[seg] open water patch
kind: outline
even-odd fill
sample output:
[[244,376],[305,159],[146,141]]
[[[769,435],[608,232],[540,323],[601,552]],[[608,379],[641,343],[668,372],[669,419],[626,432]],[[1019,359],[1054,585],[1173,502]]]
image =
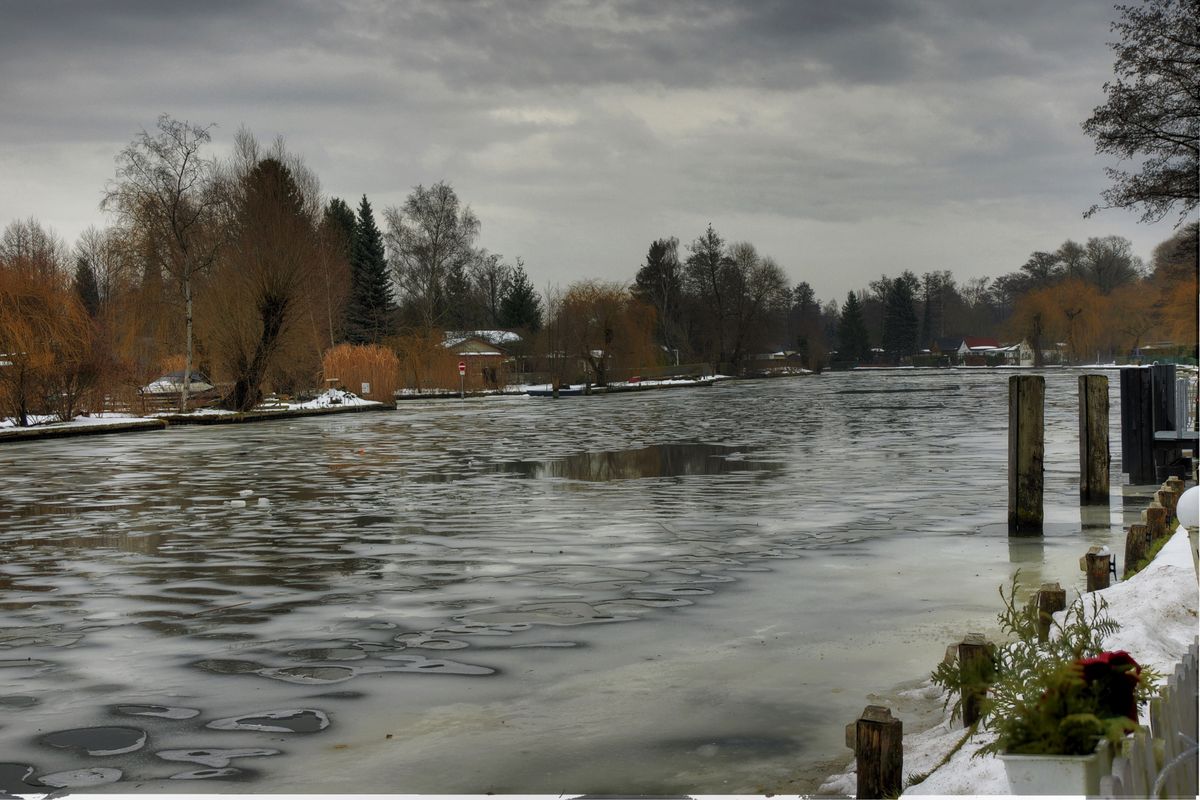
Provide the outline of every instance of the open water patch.
[[74,750],[90,756],[107,756],[124,754],[140,750],[147,742],[147,733],[140,729],[118,726],[103,726],[59,731],[46,734],[39,739],[40,744],[55,748]]
[[25,794],[44,788],[29,781],[35,770],[33,765],[21,763],[4,762],[0,764],[0,792],[11,794]]

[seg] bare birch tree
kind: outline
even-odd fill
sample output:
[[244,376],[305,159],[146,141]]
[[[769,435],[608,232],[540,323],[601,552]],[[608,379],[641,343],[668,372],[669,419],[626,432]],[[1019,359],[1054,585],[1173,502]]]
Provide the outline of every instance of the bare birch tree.
[[161,268],[176,284],[181,296],[185,322],[185,366],[180,409],[187,410],[194,351],[194,303],[197,280],[215,261],[220,243],[218,217],[220,198],[214,187],[215,162],[201,155],[202,147],[209,142],[211,126],[195,125],[163,114],[158,118],[156,135],[144,131],[116,156],[116,177],[108,186],[101,208],[113,211],[128,225],[141,229],[154,240]]

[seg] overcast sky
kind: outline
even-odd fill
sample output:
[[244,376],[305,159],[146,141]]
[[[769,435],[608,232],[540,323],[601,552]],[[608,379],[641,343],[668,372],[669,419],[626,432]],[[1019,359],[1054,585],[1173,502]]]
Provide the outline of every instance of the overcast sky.
[[1129,237],[1142,257],[1171,233],[1171,221],[1148,227],[1121,210],[1080,218],[1106,185],[1102,160],[1080,129],[1111,74],[1111,4],[1105,0],[896,0],[540,2],[451,0],[400,2],[16,2],[0,1],[0,225],[33,215],[71,241],[88,225],[108,222],[97,206],[118,151],[162,112],[198,123],[217,123],[211,152],[223,156],[241,125],[268,142],[278,134],[317,171],[325,193],[356,203],[365,192],[377,210],[400,204],[414,185],[446,180],[482,219],[481,245],[510,258],[520,255],[538,287],[586,277],[631,281],[652,239],[670,235],[691,242],[710,221],[727,241],[749,240],[827,300],[882,274],[950,268],[960,280],[1012,271],[1035,249],[1053,249],[1065,239],[1114,234]]

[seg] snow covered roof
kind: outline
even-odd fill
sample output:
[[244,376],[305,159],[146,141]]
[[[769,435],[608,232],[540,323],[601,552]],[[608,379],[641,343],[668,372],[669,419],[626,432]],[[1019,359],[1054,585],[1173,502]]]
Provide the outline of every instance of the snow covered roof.
[[515,332],[504,330],[476,330],[474,331],[445,331],[443,345],[448,348],[472,338],[480,339],[495,346],[519,343],[523,338]]

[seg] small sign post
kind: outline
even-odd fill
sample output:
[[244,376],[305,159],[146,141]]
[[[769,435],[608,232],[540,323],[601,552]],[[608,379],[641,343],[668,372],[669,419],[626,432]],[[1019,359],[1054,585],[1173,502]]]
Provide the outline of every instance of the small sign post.
[[461,360],[458,364],[458,370],[460,377],[460,399],[465,399],[465,384],[466,362]]

